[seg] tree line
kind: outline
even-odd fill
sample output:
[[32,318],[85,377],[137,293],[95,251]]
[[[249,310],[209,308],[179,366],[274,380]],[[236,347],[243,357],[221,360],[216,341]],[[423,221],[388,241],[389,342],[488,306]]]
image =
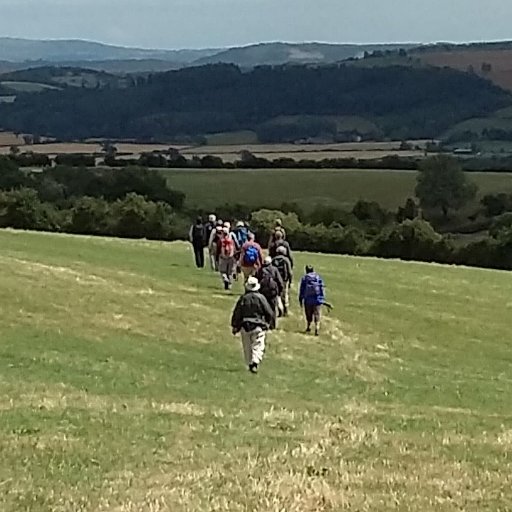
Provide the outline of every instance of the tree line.
[[[283,218],[292,247],[298,250],[398,258],[508,269],[512,268],[512,194],[487,195],[481,200],[480,213],[483,219],[480,229],[488,230],[488,235],[470,243],[461,244],[454,236],[437,233],[433,226],[442,226],[457,211],[475,198],[477,190],[454,159],[441,155],[423,161],[418,178],[415,198],[410,198],[395,212],[386,211],[376,202],[358,201],[350,211],[320,206],[306,213],[297,204],[283,204],[279,212],[264,210],[251,211],[246,205],[226,205],[216,210],[222,218],[249,220],[251,227],[256,233],[265,234],[276,217]],[[184,194],[171,188],[159,172],[131,166],[123,169],[94,169],[59,166],[38,172],[21,169],[9,158],[0,156],[0,227],[7,227],[82,234],[170,240],[186,239],[190,224],[198,212],[187,207]]]
[[[95,137],[110,138],[129,138],[145,141],[159,140],[249,129],[259,132],[268,140],[277,142],[326,134],[336,138],[339,130],[330,118],[338,116],[359,116],[374,123],[380,136],[396,139],[436,137],[454,124],[472,117],[480,117],[512,103],[510,94],[477,76],[446,68],[422,68],[399,66],[369,68],[346,65],[314,66],[264,66],[245,72],[233,65],[218,64],[154,74],[123,89],[108,89],[92,90],[75,88],[31,94],[20,94],[14,103],[0,105],[0,128],[18,132],[52,136],[64,140]],[[276,128],[270,121],[301,115],[303,120]]]

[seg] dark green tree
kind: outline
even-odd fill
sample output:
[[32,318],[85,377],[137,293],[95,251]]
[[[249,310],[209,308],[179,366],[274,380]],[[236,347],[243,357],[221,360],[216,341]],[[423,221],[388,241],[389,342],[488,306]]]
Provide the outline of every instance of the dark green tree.
[[458,210],[474,198],[478,189],[475,183],[471,182],[466,176],[457,160],[451,157],[444,155],[438,155],[427,159],[421,163],[415,191],[416,195],[420,202],[421,207],[427,209],[440,209],[445,219],[447,218],[450,209]]

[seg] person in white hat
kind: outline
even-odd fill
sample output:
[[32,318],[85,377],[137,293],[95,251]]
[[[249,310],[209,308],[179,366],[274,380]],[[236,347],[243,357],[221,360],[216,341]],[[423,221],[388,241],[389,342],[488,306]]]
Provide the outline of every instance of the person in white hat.
[[245,293],[239,299],[234,309],[231,320],[232,331],[233,335],[241,334],[244,356],[247,367],[251,373],[257,373],[265,352],[266,335],[273,321],[274,314],[268,302],[263,295],[259,293],[260,285],[258,280],[252,276],[247,279],[245,286]]
[[212,232],[215,232],[216,224],[216,214],[209,214],[208,221],[205,225],[205,246],[208,247],[209,255],[209,259],[210,265],[212,270],[216,270],[216,256],[215,251],[212,251],[212,244],[209,242],[212,236]]

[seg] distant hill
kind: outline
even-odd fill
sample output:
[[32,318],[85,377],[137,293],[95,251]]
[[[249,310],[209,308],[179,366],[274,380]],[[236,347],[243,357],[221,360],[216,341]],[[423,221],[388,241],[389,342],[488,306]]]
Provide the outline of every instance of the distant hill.
[[221,63],[233,64],[243,67],[253,67],[263,65],[302,64],[339,62],[351,58],[361,57],[367,52],[406,49],[416,46],[409,44],[362,45],[310,43],[298,44],[277,42],[275,43],[265,43],[228,49],[196,60],[193,64],[198,65]]
[[81,40],[35,40],[8,38],[0,38],[0,73],[4,72],[37,67],[61,66],[86,68],[114,73],[140,73],[166,71],[189,66],[197,66],[214,63],[232,63],[244,68],[248,68],[263,65],[330,63],[363,56],[365,52],[382,51],[389,51],[401,48],[408,49],[414,46],[409,44],[369,45],[306,43],[266,43],[226,49],[203,49],[159,50],[128,48]]
[[133,138],[140,140],[167,140],[180,138],[203,137],[207,134],[245,130],[255,130],[260,140],[272,142],[314,139],[340,141],[355,136],[389,137],[395,139],[434,138],[454,125],[467,119],[486,116],[499,109],[512,105],[511,95],[476,75],[443,68],[402,66],[367,68],[347,65],[260,67],[247,72],[233,65],[219,64],[155,74],[123,89],[109,87],[94,89],[66,87],[62,90],[20,95],[14,104],[0,105],[0,128],[17,132],[53,136],[64,140],[94,137]]
[[12,62],[30,62],[43,61],[56,63],[63,62],[90,61],[126,60],[137,59],[154,59],[173,62],[184,65],[198,59],[218,52],[218,49],[206,49],[160,50],[131,48],[116,46],[95,42],[79,40],[35,40],[15,38],[0,37],[0,60]]

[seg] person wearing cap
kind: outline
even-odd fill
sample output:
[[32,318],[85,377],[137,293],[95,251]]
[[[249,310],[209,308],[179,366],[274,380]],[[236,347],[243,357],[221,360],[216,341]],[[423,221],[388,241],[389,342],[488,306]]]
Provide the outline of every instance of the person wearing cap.
[[315,326],[315,335],[318,336],[320,327],[321,315],[321,308],[325,301],[324,288],[324,283],[320,276],[315,272],[313,267],[309,265],[305,267],[305,274],[301,280],[299,296],[299,302],[304,308],[307,324],[306,333],[311,333],[311,325],[314,320]]
[[[216,214],[210,214],[208,218],[208,222],[204,226],[205,235],[204,246],[210,248],[209,242],[212,232],[215,231],[216,223]],[[209,259],[210,265],[212,270],[215,270],[215,258],[213,254],[209,251]]]
[[247,280],[245,286],[245,292],[238,300],[232,314],[231,323],[232,331],[233,335],[241,334],[243,350],[245,362],[250,372],[257,373],[265,352],[266,336],[268,331],[271,327],[274,315],[270,306],[264,296],[259,291],[261,286],[255,277],[251,276]]
[[283,290],[278,300],[278,309],[280,316],[287,316],[289,308],[289,292],[293,278],[293,272],[291,263],[287,255],[287,249],[283,246],[279,246],[277,249],[277,254],[272,260],[272,265],[278,270],[283,282]]
[[284,288],[284,284],[278,269],[272,265],[272,258],[268,256],[264,259],[263,266],[256,272],[256,277],[260,283],[260,290],[267,300],[274,314],[274,318],[272,324],[272,328],[275,328],[276,324],[276,318],[278,311],[279,298],[283,292]]
[[208,241],[208,248],[211,267],[213,271],[218,271],[218,266],[220,246],[220,242],[222,235],[222,226],[217,225],[211,232],[210,237]]

